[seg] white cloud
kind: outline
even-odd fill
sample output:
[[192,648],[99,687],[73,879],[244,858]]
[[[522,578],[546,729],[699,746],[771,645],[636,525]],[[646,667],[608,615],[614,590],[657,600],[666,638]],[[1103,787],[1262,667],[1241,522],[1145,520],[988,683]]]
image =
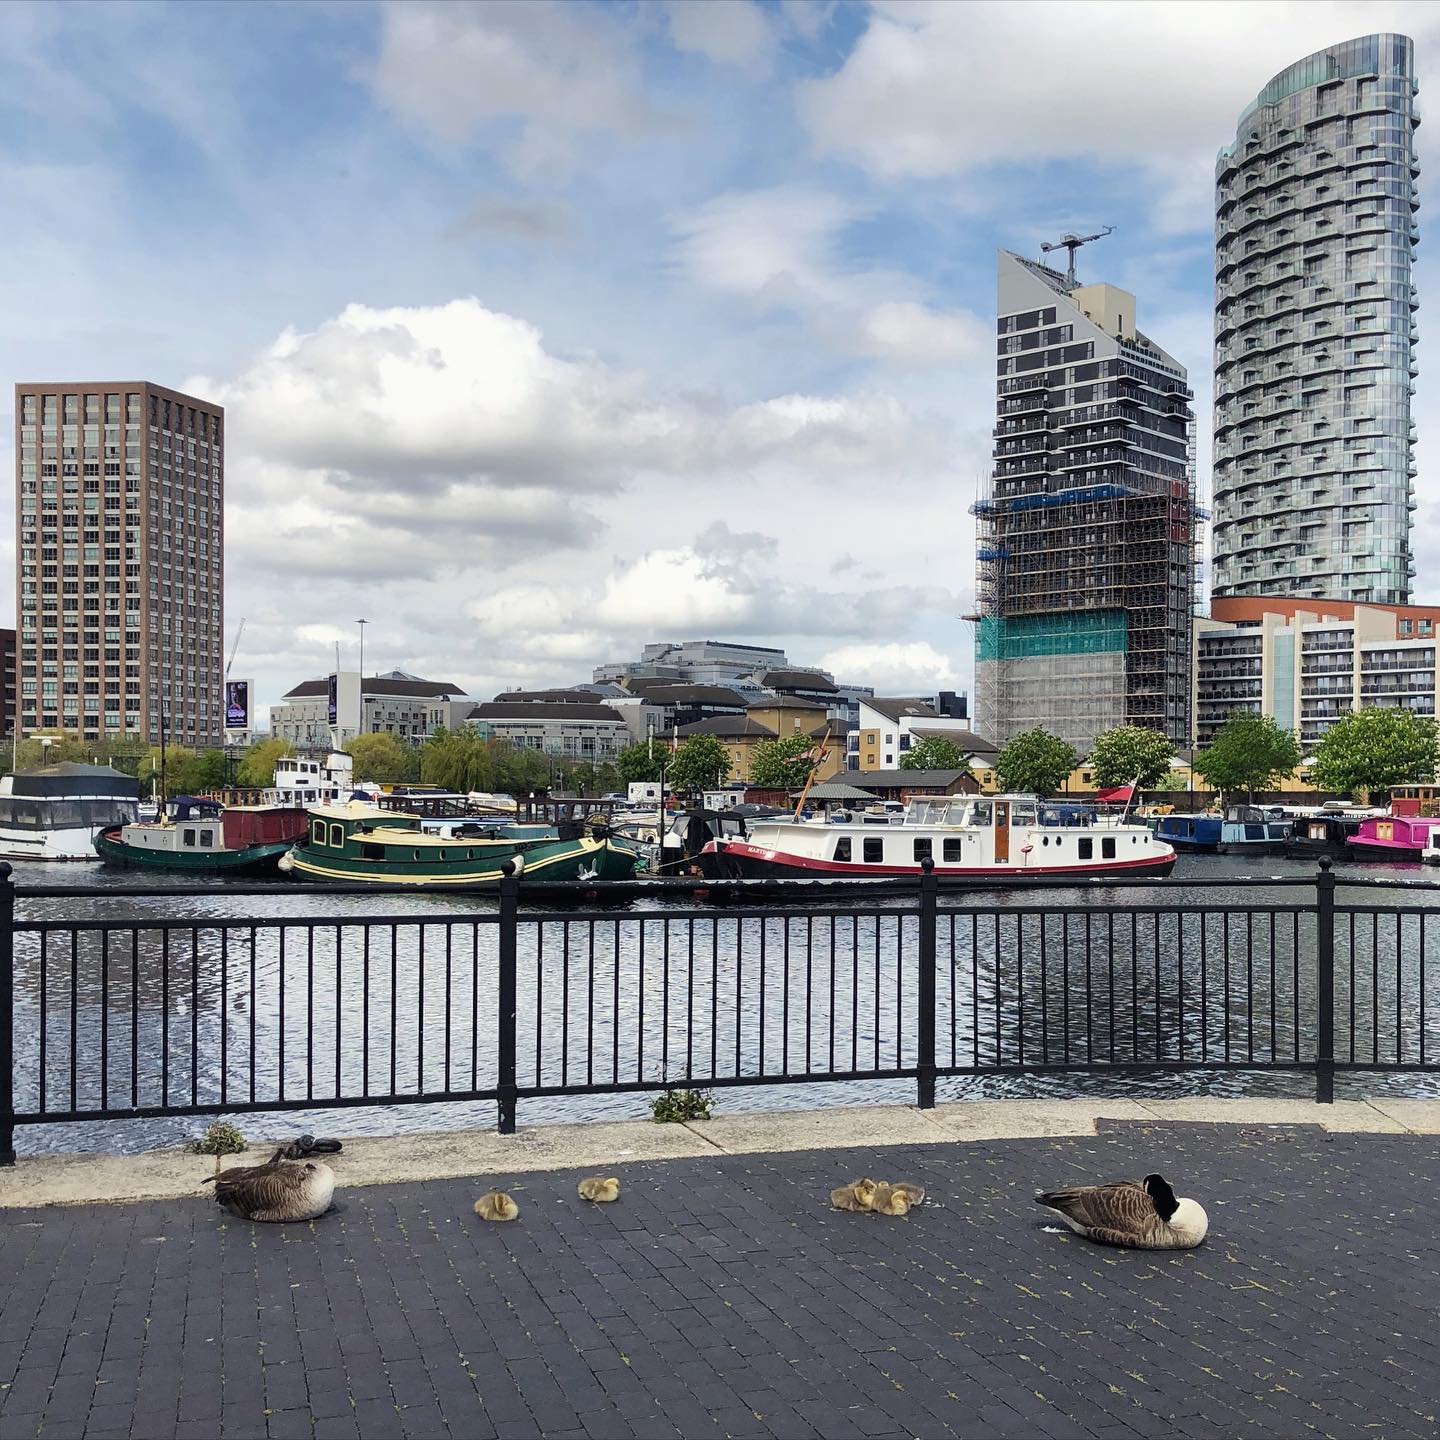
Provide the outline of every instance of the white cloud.
[[925,696],[937,694],[940,689],[953,689],[962,682],[953,662],[926,642],[909,643],[850,644],[829,651],[821,657],[820,665],[840,678],[874,685],[880,694]]
[[773,31],[763,12],[749,0],[670,0],[666,10],[672,41],[677,49],[701,53],[716,63],[761,70],[768,69],[774,42]]
[[606,133],[633,136],[653,129],[657,120],[645,99],[631,30],[610,18],[604,7],[553,4],[543,0],[487,0],[483,2],[408,0],[384,6],[381,41],[371,80],[377,96],[389,109],[454,144],[481,136],[506,138],[506,156],[517,173],[564,172],[576,162],[578,144],[587,136]]
[[882,179],[935,179],[989,166],[1072,158],[1092,158],[1130,166],[1156,205],[1158,222],[1168,229],[1209,227],[1214,152],[1232,137],[1239,113],[1271,76],[1305,54],[1349,35],[1396,29],[1423,41],[1440,36],[1440,6],[1403,0],[1355,0],[1317,5],[1304,0],[1271,0],[1263,5],[1190,0],[1140,7],[1126,0],[1033,0],[1021,6],[1005,0],[875,0],[865,31],[835,74],[797,83],[797,110],[821,151],[849,156]]
[[742,297],[760,309],[799,312],[829,346],[845,352],[905,362],[940,363],[967,360],[989,352],[991,329],[970,312],[940,310],[925,303],[918,280],[904,272],[848,265],[840,255],[844,230],[870,213],[868,207],[824,190],[796,184],[760,190],[722,194],[672,221],[680,262],[691,278],[712,289]]

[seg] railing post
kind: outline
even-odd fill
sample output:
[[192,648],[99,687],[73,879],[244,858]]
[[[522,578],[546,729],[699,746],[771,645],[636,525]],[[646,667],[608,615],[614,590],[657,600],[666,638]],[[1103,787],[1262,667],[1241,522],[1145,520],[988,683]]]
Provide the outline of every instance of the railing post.
[[928,857],[923,860],[920,886],[918,976],[918,1007],[917,1103],[919,1108],[928,1109],[935,1107],[936,1057],[936,940],[938,880],[934,872],[934,860]]
[[1320,869],[1316,878],[1317,972],[1318,1011],[1317,1018],[1316,1103],[1334,1103],[1334,971],[1336,878],[1331,869],[1331,862],[1327,857],[1319,860]]
[[[15,888],[12,878],[12,865],[0,860],[0,1167],[13,1166],[16,1162],[14,1143],[14,942],[13,929]],[[46,1023],[42,1014],[40,1024]]]
[[516,1128],[517,1088],[516,1062],[517,1042],[517,976],[518,882],[512,862],[506,862],[499,890],[499,958],[497,1036],[498,1076],[498,1129],[500,1134],[513,1134]]

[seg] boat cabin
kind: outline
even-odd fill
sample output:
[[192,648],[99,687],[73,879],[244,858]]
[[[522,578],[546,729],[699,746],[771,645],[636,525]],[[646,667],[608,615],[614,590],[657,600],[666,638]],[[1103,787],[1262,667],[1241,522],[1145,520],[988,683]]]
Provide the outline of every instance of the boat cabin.
[[137,818],[140,788],[136,778],[107,766],[63,762],[0,777],[0,827],[28,831],[51,831],[69,829],[95,829]]

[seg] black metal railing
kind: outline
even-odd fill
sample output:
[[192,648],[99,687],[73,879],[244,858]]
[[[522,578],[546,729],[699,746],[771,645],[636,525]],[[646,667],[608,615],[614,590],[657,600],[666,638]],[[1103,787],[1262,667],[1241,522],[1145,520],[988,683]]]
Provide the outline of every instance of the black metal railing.
[[[1427,951],[1440,927],[1440,885],[1346,879],[1363,903],[1336,903],[1337,877],[1324,863],[1315,877],[1099,882],[1062,890],[941,890],[933,873],[901,893],[857,892],[777,906],[775,882],[700,883],[684,903],[600,904],[640,893],[629,886],[576,886],[576,907],[523,907],[524,887],[507,880],[496,895],[422,895],[321,886],[127,890],[26,887],[19,892],[0,866],[0,1163],[13,1162],[15,1126],[200,1114],[494,1100],[502,1132],[513,1130],[520,1100],[663,1089],[913,1079],[921,1107],[934,1105],[937,1079],[959,1076],[1279,1070],[1314,1073],[1316,1099],[1333,1100],[1336,1071],[1440,1070],[1440,1004]],[[294,915],[296,896],[323,896],[346,913]]]

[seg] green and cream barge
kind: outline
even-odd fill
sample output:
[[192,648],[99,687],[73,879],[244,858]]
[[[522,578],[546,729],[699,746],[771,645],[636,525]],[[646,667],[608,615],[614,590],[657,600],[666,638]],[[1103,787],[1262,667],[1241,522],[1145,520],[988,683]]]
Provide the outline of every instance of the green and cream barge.
[[281,870],[296,879],[441,888],[498,885],[507,862],[513,862],[521,882],[541,882],[630,879],[634,870],[636,856],[607,837],[584,834],[575,837],[432,834],[423,829],[421,817],[356,802],[311,808],[308,832],[281,861]]

